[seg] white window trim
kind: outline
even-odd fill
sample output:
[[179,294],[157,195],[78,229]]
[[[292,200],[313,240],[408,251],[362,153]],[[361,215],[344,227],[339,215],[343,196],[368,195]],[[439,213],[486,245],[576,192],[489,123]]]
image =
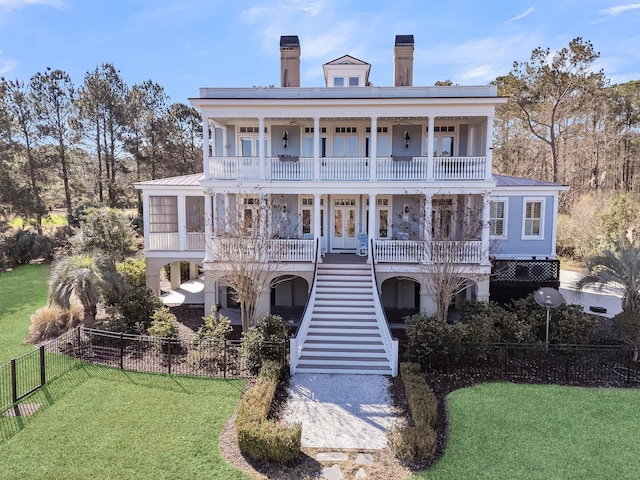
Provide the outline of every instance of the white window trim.
[[[490,234],[490,239],[498,239],[503,240],[507,239],[508,233],[507,229],[508,225],[508,220],[507,222],[508,214],[508,197],[491,197],[489,202],[499,202],[504,203],[503,231],[502,235],[494,235]],[[492,220],[490,216],[490,221]]]
[[[544,240],[545,216],[545,209],[546,199],[543,197],[523,197],[522,218],[522,231],[521,240]],[[527,203],[531,202],[538,202],[541,204],[540,221],[540,235],[525,235],[526,219],[526,209]]]

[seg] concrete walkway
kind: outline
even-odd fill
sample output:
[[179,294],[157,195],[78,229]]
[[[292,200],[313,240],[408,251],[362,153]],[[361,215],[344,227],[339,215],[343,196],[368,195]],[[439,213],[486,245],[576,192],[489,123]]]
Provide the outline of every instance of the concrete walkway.
[[204,304],[204,281],[201,277],[197,279],[189,280],[182,284],[178,290],[170,290],[162,294],[161,298],[165,305],[199,304]]

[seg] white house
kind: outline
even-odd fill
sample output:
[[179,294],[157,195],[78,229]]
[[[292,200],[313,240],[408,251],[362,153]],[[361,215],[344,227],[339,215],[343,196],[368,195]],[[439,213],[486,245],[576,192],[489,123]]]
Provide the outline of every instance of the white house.
[[[154,180],[135,185],[143,191],[147,284],[158,293],[160,267],[185,260],[203,269],[205,312],[214,304],[227,305],[227,288],[215,279],[225,266],[223,247],[234,240],[222,238],[231,219],[240,216],[256,235],[273,243],[272,258],[262,258],[264,262],[279,262],[273,277],[288,279],[263,292],[258,309],[261,315],[280,307],[305,306],[298,331],[291,343],[291,371],[321,372],[397,373],[397,342],[392,337],[386,314],[421,311],[434,313],[435,305],[426,283],[442,256],[460,267],[459,274],[468,278],[468,286],[459,297],[484,301],[518,285],[530,290],[557,282],[559,273],[555,249],[558,195],[563,185],[491,174],[494,109],[507,100],[498,96],[496,86],[413,86],[413,35],[398,35],[394,45],[394,86],[372,86],[368,80],[371,65],[348,54],[324,65],[325,88],[300,87],[300,44],[297,36],[281,36],[281,88],[200,88],[200,96],[189,101],[203,113],[203,174]],[[258,212],[267,205],[268,215]]]

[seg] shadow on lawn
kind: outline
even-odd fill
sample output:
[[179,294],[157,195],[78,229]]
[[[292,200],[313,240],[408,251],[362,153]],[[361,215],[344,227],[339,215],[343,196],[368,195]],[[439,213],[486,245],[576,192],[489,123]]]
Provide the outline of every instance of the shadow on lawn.
[[107,367],[82,363],[61,375],[19,402],[27,410],[35,409],[35,413],[30,415],[16,416],[8,415],[13,408],[0,417],[0,443],[4,442],[23,429],[41,413],[91,378],[120,383],[127,383],[152,389],[177,392],[185,394],[215,394],[219,389],[227,393],[230,386],[240,392],[244,391],[246,382],[242,380],[201,377],[189,377],[176,375],[136,373]]

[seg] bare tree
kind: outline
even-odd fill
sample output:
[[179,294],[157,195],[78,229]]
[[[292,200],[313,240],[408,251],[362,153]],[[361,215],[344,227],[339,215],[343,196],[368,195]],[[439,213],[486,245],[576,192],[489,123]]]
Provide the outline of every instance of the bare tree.
[[[276,273],[283,270],[283,262],[287,260],[293,241],[280,238],[283,232],[290,230],[282,223],[288,219],[282,217],[287,213],[280,204],[274,204],[267,195],[256,193],[236,193],[235,198],[235,205],[230,205],[225,211],[224,220],[216,229],[211,245],[215,264],[213,274],[220,282],[233,290],[236,302],[240,303],[243,332],[256,323],[256,314],[260,298],[263,293],[277,284],[290,278],[286,276],[276,277]],[[305,244],[301,243],[299,248],[305,248]]]
[[431,294],[436,304],[436,317],[443,322],[447,320],[450,304],[455,297],[475,282],[483,279],[487,276],[479,272],[477,266],[486,255],[482,250],[481,234],[482,230],[482,204],[478,205],[477,201],[470,204],[463,201],[468,196],[458,195],[458,201],[454,202],[451,196],[434,197],[430,219],[430,223],[427,227],[431,232],[432,236],[431,240],[422,242],[422,259],[421,263],[423,283],[427,292]]

